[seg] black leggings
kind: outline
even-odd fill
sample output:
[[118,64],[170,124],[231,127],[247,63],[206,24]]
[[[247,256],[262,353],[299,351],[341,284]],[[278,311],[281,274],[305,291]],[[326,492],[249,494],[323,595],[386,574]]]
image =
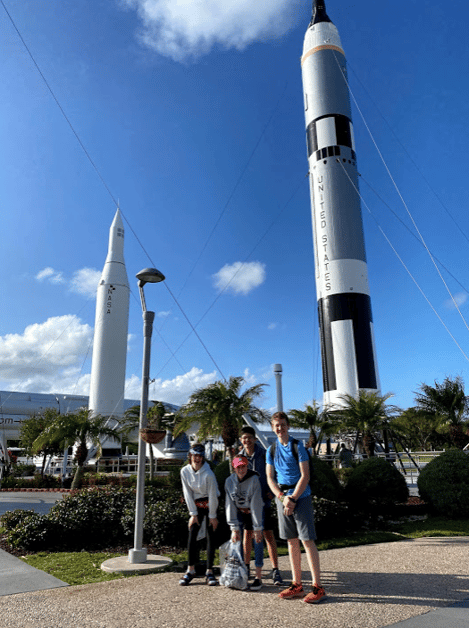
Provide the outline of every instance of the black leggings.
[[206,531],[207,545],[206,549],[207,553],[207,569],[212,569],[214,561],[215,549],[215,532],[212,526],[209,524],[208,509],[197,508],[197,516],[200,525],[195,524],[189,529],[188,546],[188,565],[195,565],[198,559],[197,537],[205,516],[206,518]]

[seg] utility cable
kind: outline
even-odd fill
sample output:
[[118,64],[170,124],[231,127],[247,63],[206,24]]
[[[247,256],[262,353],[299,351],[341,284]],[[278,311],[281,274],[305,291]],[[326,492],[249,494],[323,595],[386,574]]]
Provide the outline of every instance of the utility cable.
[[399,145],[425,182],[429,189],[438,201],[455,225],[458,230],[469,244],[469,238],[460,226],[439,195],[430,183],[424,174],[401,141],[391,126],[374,101],[368,90],[366,88],[361,81],[353,68],[351,68],[356,79],[363,89],[385,123]]
[[363,204],[372,217],[381,233],[410,277],[424,298],[452,339],[468,362],[469,358],[464,351],[438,313],[416,280],[395,248],[386,234],[376,219],[365,201],[344,167],[341,161],[338,158],[337,161],[341,166],[350,183]]
[[[419,229],[407,204],[396,182],[372,133],[360,108],[353,92],[349,84],[345,75],[341,70],[342,75],[346,84],[353,101],[359,113],[367,131],[393,185],[411,221],[421,240],[423,245],[427,252],[440,278],[448,293],[466,328],[469,332],[469,327],[463,315],[457,302],[442,275],[440,270],[437,265],[433,256],[429,249],[423,236]],[[340,68],[339,62],[335,53],[334,54],[336,62]]]
[[[72,132],[86,156],[112,200],[116,208],[119,208],[119,203],[115,198],[92,158],[69,119],[41,69],[38,64],[16,25],[3,0],[0,1],[11,23],[34,65]],[[153,266],[156,266],[149,254],[122,210],[121,211],[122,215],[139,245]],[[166,281],[165,285],[170,294],[175,301],[192,330],[195,331],[194,327],[180,305],[175,298]],[[196,332],[197,337],[218,371],[221,373],[220,369],[213,358],[198,334]],[[243,172],[247,169],[247,165]]]
[[[296,195],[304,181],[309,176],[309,172],[305,177],[302,177],[300,182],[288,200],[280,210],[267,228],[257,241],[255,245],[243,261],[241,265],[218,293],[215,298],[199,319],[193,328],[193,332],[197,334],[196,328],[202,321],[213,307],[221,296],[227,289],[236,277],[241,271],[249,259],[253,254],[260,244],[265,238],[274,225]],[[192,333],[189,333],[176,349],[175,354],[183,346]],[[169,362],[171,358],[163,365],[158,374],[162,372]],[[175,297],[173,297],[178,305],[179,305]]]

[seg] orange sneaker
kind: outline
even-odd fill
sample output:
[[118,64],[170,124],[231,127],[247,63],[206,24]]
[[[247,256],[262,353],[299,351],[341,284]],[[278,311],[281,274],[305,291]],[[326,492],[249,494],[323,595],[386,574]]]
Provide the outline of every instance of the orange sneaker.
[[282,599],[288,599],[301,598],[305,596],[305,593],[302,584],[297,584],[293,582],[289,587],[278,594],[278,597]]
[[303,601],[306,603],[312,604],[317,603],[327,598],[324,588],[321,586],[313,585],[311,593],[306,596]]

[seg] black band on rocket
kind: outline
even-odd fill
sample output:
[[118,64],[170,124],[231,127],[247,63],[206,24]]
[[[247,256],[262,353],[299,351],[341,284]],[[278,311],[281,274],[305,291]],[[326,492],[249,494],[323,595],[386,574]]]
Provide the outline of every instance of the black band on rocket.
[[306,129],[307,137],[308,158],[315,152],[323,148],[330,146],[346,146],[354,150],[352,139],[352,123],[346,116],[337,114],[333,115],[322,116],[312,121]]
[[334,357],[334,349],[339,353],[340,347],[333,347],[332,324],[337,321],[352,321],[356,367],[359,389],[378,389],[371,328],[372,316],[370,296],[363,294],[344,293],[329,296],[319,300],[318,305],[319,324],[321,336],[321,343],[323,366],[323,376],[324,392],[332,391],[337,389],[336,378],[336,367]]

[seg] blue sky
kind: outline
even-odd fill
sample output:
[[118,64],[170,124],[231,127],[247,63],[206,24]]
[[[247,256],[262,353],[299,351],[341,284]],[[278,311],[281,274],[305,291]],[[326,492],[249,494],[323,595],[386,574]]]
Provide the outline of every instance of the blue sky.
[[[0,320],[0,390],[88,394],[96,284],[105,260],[109,228],[118,202],[126,221],[125,257],[131,288],[126,397],[139,398],[143,326],[134,273],[153,264],[167,276],[167,285],[146,287],[147,306],[157,312],[153,347],[150,397],[181,404],[196,387],[230,375],[244,375],[249,384],[268,383],[261,405],[270,409],[276,404],[272,363],[283,364],[284,408],[298,408],[322,396],[300,62],[304,33],[312,14],[310,1],[172,0],[5,0],[1,7],[0,190],[2,222],[0,290],[3,305]],[[394,403],[408,408],[419,385],[459,374],[467,380],[469,351],[467,317],[468,275],[467,154],[468,87],[467,4],[456,0],[449,7],[436,0],[352,3],[327,0],[327,12],[339,29],[348,63],[363,208],[365,236],[381,390],[395,393]],[[96,168],[89,161],[10,22],[6,7]],[[406,206],[432,254],[447,267],[441,271],[446,287],[420,242]],[[421,289],[414,283],[378,227],[378,223]],[[191,331],[186,318],[195,326],[205,348]]]

